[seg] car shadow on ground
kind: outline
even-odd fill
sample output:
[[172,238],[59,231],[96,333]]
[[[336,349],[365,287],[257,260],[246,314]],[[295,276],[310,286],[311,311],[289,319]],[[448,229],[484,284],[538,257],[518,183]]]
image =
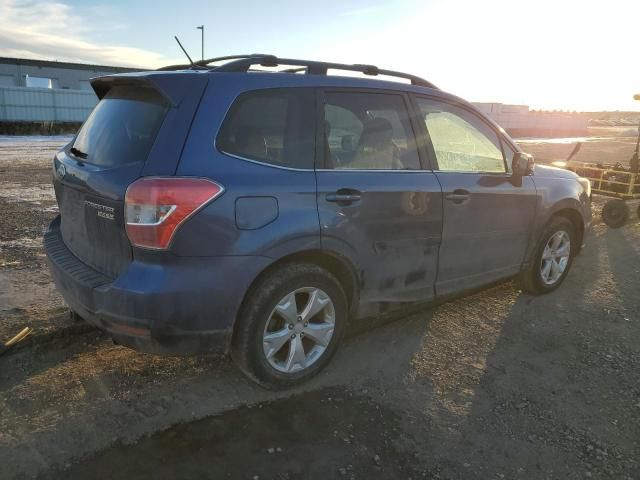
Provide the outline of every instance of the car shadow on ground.
[[134,446],[119,444],[53,475],[63,474],[68,478],[105,478],[110,475],[126,474],[130,478],[143,478],[153,472],[159,461],[163,466],[158,479],[210,474],[214,477],[243,478],[330,478],[337,476],[360,478],[398,478],[435,472],[425,460],[442,449],[443,438],[458,435],[477,398],[476,390],[487,370],[503,370],[502,364],[486,362],[504,325],[532,300],[521,294],[510,282],[478,294],[429,309],[423,309],[407,318],[395,321],[395,316],[379,320],[380,328],[350,337],[325,373],[296,392],[297,396],[264,404],[258,409],[242,408],[218,417],[207,418],[176,427],[142,440]]
[[[508,282],[485,292],[431,309],[423,309],[406,319],[394,321],[395,314],[378,321],[381,325],[374,330],[348,338],[327,371],[300,389],[293,391],[297,396],[263,405],[258,409],[245,408],[216,417],[196,421],[153,436],[133,446],[119,444],[71,467],[63,473],[67,478],[125,474],[130,478],[143,478],[152,471],[155,459],[162,462],[165,478],[215,472],[212,477],[247,478],[329,478],[340,475],[362,478],[395,478],[414,475],[425,469],[418,459],[419,448],[414,435],[443,433],[473,401],[472,392],[485,371],[485,357],[494,346],[493,339],[515,304],[528,301]],[[274,400],[281,395],[267,392],[265,399]],[[241,437],[228,433],[231,425],[233,430],[242,432]],[[133,462],[141,455],[150,461]],[[501,305],[499,312],[488,307]],[[201,459],[193,462],[194,451],[201,452],[194,455]],[[435,424],[430,417],[440,416]]]

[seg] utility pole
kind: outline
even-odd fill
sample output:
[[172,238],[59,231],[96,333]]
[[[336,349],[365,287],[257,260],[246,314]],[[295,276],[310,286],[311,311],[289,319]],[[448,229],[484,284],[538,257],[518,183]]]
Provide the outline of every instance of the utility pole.
[[204,60],[204,25],[203,25],[195,27],[200,30],[201,30],[201,59]]

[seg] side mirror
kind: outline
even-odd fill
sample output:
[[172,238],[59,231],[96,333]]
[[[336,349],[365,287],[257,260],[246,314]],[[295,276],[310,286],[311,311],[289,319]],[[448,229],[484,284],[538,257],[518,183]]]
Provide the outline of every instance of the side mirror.
[[534,170],[535,161],[533,156],[529,154],[521,152],[515,152],[512,162],[512,175],[516,177],[520,177],[532,175]]

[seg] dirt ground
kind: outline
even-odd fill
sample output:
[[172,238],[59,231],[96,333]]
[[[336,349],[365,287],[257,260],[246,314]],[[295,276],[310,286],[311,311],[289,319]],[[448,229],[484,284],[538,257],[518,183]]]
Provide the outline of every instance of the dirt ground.
[[0,203],[2,210],[0,221],[0,338],[7,339],[19,330],[26,320],[38,327],[37,334],[52,334],[61,321],[65,322],[66,310],[52,283],[46,267],[46,262],[42,247],[42,235],[49,222],[56,216],[58,211],[51,182],[51,165],[53,154],[71,137],[23,137],[0,137]]
[[[289,392],[268,392],[248,382],[226,357],[164,358],[141,354],[112,344],[103,334],[71,321],[46,272],[40,239],[43,229],[56,212],[50,181],[50,160],[65,138],[21,139],[0,138],[0,203],[5,214],[0,221],[0,338],[8,338],[27,323],[36,329],[34,337],[0,360],[0,478],[221,478],[258,479],[338,478],[441,479],[640,478],[640,225],[636,217],[620,230],[611,230],[597,222],[563,287],[544,297],[525,296],[510,282],[477,294],[388,321],[373,330],[349,336],[326,371],[304,386]],[[555,155],[554,146],[547,147],[549,159]],[[602,149],[604,157],[617,149]]]

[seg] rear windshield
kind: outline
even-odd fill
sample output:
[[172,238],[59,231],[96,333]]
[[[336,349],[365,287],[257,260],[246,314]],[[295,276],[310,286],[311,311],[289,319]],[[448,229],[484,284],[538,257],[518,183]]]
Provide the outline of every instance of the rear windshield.
[[119,86],[111,89],[95,108],[80,130],[72,146],[71,153],[89,163],[102,166],[114,166],[145,161],[166,113],[168,105],[161,95],[153,89],[127,86]]

